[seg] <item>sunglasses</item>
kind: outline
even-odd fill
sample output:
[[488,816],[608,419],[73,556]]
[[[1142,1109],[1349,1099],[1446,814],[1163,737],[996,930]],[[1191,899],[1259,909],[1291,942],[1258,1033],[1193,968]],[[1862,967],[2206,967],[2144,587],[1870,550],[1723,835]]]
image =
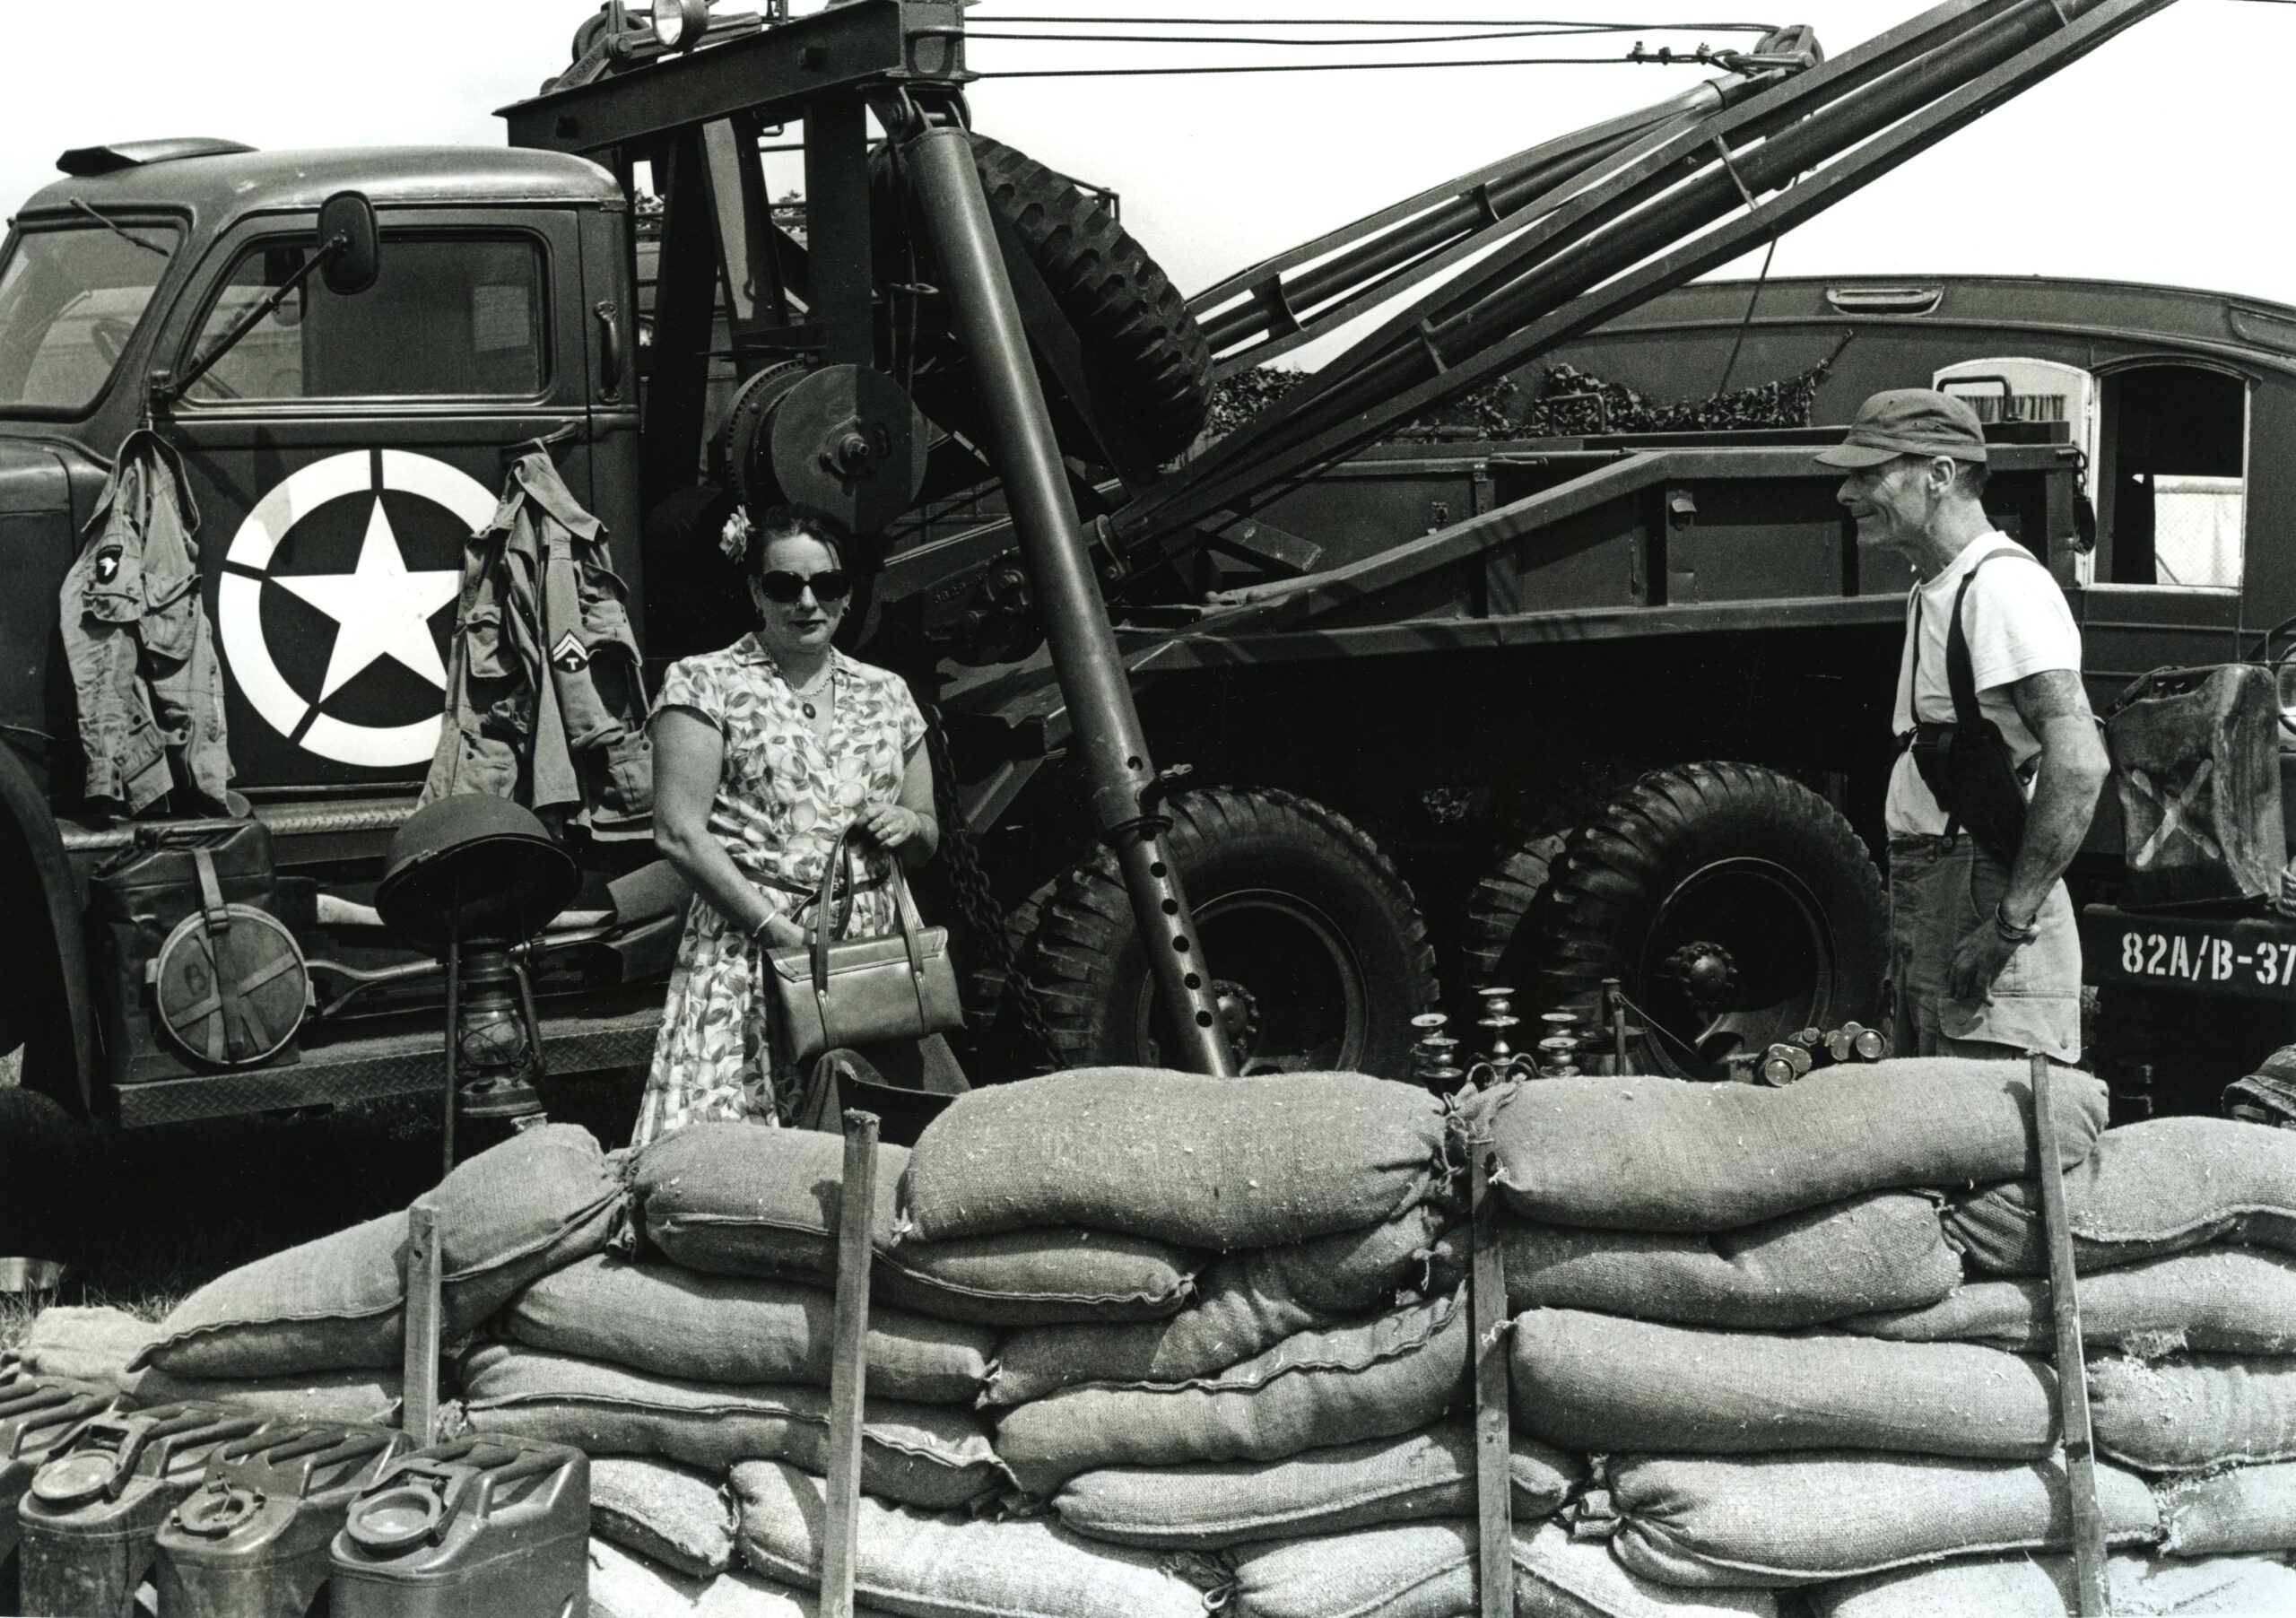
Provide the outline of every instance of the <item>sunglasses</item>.
[[823,603],[845,599],[851,592],[851,582],[845,570],[831,569],[806,576],[783,570],[766,570],[758,578],[759,587],[769,601],[784,605],[796,604],[809,586],[817,600]]

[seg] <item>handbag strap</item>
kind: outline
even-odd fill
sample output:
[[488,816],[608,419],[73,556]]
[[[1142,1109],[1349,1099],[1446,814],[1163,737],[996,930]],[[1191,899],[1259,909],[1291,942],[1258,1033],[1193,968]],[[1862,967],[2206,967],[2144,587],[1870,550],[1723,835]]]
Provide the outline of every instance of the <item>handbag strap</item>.
[[891,857],[893,887],[897,918],[910,970],[912,988],[916,997],[921,1025],[929,1019],[924,989],[925,971],[921,945],[922,918],[903,874],[899,857],[896,852]]
[[825,861],[814,902],[813,918],[808,930],[812,979],[817,999],[825,1013],[827,1005],[828,951],[832,934],[843,934],[854,899],[853,884],[848,879],[844,894],[844,908],[839,910],[833,925],[829,920],[838,877],[844,869],[849,844],[858,828],[857,821],[842,829]]
[[[831,929],[823,924],[836,875],[844,864],[848,848],[858,828],[857,821],[841,831],[824,872],[816,898],[815,918],[808,935],[812,986],[823,1031],[833,1046],[838,1042],[831,1028],[828,954]],[[920,935],[924,923],[896,853],[890,857],[891,874],[897,919],[909,969],[909,979],[922,1023],[930,1017],[925,993],[926,970]],[[849,880],[835,931],[842,932],[852,904],[854,883]]]

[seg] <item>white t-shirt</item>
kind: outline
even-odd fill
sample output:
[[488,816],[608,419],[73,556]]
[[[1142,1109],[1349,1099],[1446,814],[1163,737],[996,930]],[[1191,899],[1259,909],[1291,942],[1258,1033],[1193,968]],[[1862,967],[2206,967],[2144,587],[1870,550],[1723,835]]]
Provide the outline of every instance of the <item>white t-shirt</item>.
[[[1892,723],[1893,735],[1902,735],[1913,726],[1914,647],[1918,634],[1918,713],[1924,722],[1950,722],[1954,717],[1947,674],[1948,622],[1961,582],[1979,559],[2007,547],[1978,572],[1961,607],[1980,714],[1996,725],[2021,769],[2040,751],[2039,743],[2018,716],[2004,688],[2038,672],[2081,669],[2080,635],[2061,590],[2045,568],[2016,543],[1996,532],[1970,544],[1938,577],[1909,591],[1907,642],[1901,656]],[[1890,779],[1884,823],[1892,833],[1937,835],[1946,831],[1947,817],[1921,778],[1910,752],[1900,752]]]

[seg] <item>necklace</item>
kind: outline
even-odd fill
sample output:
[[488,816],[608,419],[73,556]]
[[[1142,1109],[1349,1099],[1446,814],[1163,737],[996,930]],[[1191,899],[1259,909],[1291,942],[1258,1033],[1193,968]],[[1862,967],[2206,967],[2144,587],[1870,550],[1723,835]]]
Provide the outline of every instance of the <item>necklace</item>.
[[[834,664],[826,666],[815,679],[803,686],[788,681],[793,693],[798,698],[804,716],[810,721],[818,718],[819,713],[813,702],[810,699],[829,688],[834,674]],[[833,692],[830,704],[833,711]]]

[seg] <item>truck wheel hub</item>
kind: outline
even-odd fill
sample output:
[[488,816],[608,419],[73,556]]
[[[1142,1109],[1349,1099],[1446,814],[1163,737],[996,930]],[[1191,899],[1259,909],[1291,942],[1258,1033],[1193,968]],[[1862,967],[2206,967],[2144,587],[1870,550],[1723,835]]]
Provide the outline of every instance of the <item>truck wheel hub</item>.
[[1667,958],[1661,969],[1662,976],[1685,998],[1704,1008],[1725,1003],[1735,990],[1738,977],[1735,965],[1728,951],[1718,944],[1701,941],[1685,944]]

